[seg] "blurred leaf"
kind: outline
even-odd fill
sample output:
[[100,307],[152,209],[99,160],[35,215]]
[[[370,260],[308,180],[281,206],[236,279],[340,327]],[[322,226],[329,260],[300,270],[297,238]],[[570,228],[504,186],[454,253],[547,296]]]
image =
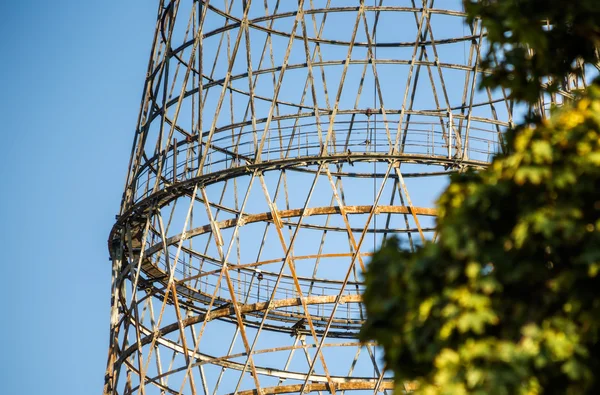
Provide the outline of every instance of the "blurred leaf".
[[416,394],[600,394],[600,380],[595,375],[600,369],[600,219],[600,168],[596,159],[600,154],[600,115],[594,109],[600,109],[600,87],[593,85],[579,100],[556,111],[551,118],[540,124],[506,133],[509,154],[497,157],[487,169],[478,173],[468,172],[454,175],[449,186],[439,199],[438,242],[429,243],[412,253],[401,248],[399,239],[391,238],[374,255],[365,274],[366,290],[363,296],[368,317],[360,335],[363,340],[374,339],[384,348],[386,364],[399,380],[411,380]]

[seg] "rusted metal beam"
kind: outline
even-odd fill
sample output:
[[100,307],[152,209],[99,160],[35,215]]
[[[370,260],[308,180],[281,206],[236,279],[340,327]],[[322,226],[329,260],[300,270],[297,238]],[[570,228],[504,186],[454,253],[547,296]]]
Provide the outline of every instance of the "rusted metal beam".
[[[403,6],[384,0],[362,0],[354,4],[309,0],[160,0],[121,207],[109,239],[112,267],[110,338],[104,394],[240,394],[388,392],[394,387],[372,344],[361,344],[355,339],[366,316],[361,304],[362,276],[382,240],[395,235],[411,248],[436,239],[434,199],[445,185],[439,178],[461,171],[485,169],[495,153],[502,150],[502,130],[514,124],[509,91],[476,90],[476,82],[489,72],[479,62],[487,33],[477,19],[467,27],[461,0],[407,0]],[[550,98],[555,104],[569,99],[577,81],[569,80]],[[544,115],[549,103],[542,97],[534,110]],[[436,29],[438,22],[449,28],[440,33]]]

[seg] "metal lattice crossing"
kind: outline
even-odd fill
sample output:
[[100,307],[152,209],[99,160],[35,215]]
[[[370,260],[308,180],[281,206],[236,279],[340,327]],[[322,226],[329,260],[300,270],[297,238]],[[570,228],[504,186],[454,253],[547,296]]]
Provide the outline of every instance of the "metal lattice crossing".
[[387,237],[397,234],[411,249],[436,236],[433,202],[450,172],[483,168],[501,147],[501,131],[512,122],[512,107],[507,92],[475,89],[482,70],[478,67],[485,35],[478,20],[467,26],[460,1],[408,0],[269,0],[161,1],[121,210],[110,237],[113,272],[111,339],[105,387],[106,394],[243,394],[388,392],[393,386],[374,344],[359,344],[356,338],[365,314],[361,306],[361,275],[373,250]]

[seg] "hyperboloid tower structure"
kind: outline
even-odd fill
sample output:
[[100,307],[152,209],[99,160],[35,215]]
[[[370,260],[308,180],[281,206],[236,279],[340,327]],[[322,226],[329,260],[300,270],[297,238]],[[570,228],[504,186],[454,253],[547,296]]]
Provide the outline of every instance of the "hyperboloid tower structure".
[[461,0],[219,0],[160,0],[150,60],[121,208],[109,240],[113,265],[111,336],[105,394],[199,394],[362,393],[389,392],[393,385],[374,344],[359,344],[356,337],[363,320],[361,275],[374,249],[386,238],[396,234],[410,249],[435,236],[433,203],[450,172],[484,167],[501,146],[501,131],[511,123],[512,106],[506,92],[475,89],[482,72],[478,64],[485,34],[478,21],[466,26]]

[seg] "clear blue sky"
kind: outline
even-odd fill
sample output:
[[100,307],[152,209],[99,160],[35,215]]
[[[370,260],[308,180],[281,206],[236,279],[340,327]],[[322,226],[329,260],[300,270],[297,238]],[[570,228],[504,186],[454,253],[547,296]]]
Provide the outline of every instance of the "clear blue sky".
[[2,2],[2,22],[0,26],[0,131],[1,135],[0,178],[2,183],[0,199],[2,294],[0,373],[3,394],[87,394],[101,393],[108,343],[110,288],[110,269],[106,241],[119,206],[154,25],[155,2],[136,0],[117,2],[61,0],[55,1],[18,0]]

